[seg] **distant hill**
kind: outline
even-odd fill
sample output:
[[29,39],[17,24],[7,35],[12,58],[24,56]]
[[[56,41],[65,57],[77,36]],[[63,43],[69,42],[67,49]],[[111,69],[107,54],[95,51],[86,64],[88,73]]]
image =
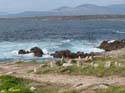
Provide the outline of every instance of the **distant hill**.
[[[15,14],[4,14],[3,12],[2,17],[26,17],[41,16],[72,16],[87,15],[125,15],[125,4],[117,4],[105,6],[101,6],[90,4],[82,4],[84,5],[80,5],[76,7],[67,7],[69,6],[60,7],[60,8],[49,11],[26,11],[21,13]],[[1,17],[1,12],[0,15]]]

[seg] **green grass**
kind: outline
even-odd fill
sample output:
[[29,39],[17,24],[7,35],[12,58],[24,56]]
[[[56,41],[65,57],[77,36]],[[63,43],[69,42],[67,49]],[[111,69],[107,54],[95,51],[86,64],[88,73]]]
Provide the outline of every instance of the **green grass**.
[[101,65],[97,67],[93,67],[89,66],[85,67],[77,67],[75,64],[74,66],[66,67],[59,67],[51,68],[49,67],[40,69],[36,74],[48,74],[52,73],[65,74],[80,75],[89,75],[101,77],[115,75],[121,76],[125,76],[125,67],[119,67],[111,66],[110,68],[106,68],[102,65]]
[[[89,75],[101,77],[115,75],[121,76],[125,76],[125,58],[120,58],[104,57],[95,57],[93,61],[84,63],[83,66],[78,67],[74,64],[73,66],[65,67],[60,66],[56,67],[50,68],[50,66],[48,66],[44,68],[39,69],[36,73],[37,74],[49,74],[51,73],[64,74],[80,75]],[[109,68],[105,68],[104,66],[105,62],[107,62],[110,61],[112,62],[112,66]],[[98,67],[94,67],[90,66],[90,63],[93,62],[97,64],[99,64],[99,66]],[[113,64],[116,62],[120,63],[124,66],[122,67],[117,67]],[[30,72],[32,72],[31,70]]]
[[[47,83],[41,83],[43,84],[29,80],[25,80],[21,78],[17,78],[13,76],[1,76],[0,79],[0,91],[4,91],[1,93],[81,93],[77,90],[65,90],[64,87],[65,86],[53,84]],[[30,85],[36,86],[34,87],[38,89],[37,90],[33,92],[31,91],[30,90]]]
[[[32,83],[34,82],[30,80],[26,80],[19,78],[18,78],[11,76],[1,76],[0,79],[0,91],[5,91],[2,93],[81,93],[82,90],[83,92],[82,88],[81,90],[72,89],[58,88],[60,85],[52,84],[47,83],[45,84],[41,84],[40,82],[39,86],[37,85],[36,87],[35,83]],[[125,86],[118,86],[112,85],[114,86],[109,86],[109,88],[107,89],[94,89],[95,93],[125,93]],[[32,91],[29,90],[29,84],[34,84],[37,89],[38,87],[37,91],[32,92]],[[92,90],[92,86],[90,87],[89,87],[85,89],[84,90]]]
[[112,63],[117,62],[119,62],[125,65],[125,56],[124,58],[120,58],[108,57],[97,57],[93,59],[94,62],[102,64],[108,61],[111,61]]
[[0,91],[5,91],[2,93],[57,93],[57,90],[55,89],[51,90],[53,89],[44,90],[40,89],[42,90],[33,91],[35,92],[30,91],[30,87],[28,85],[32,82],[34,82],[30,80],[26,80],[19,78],[18,78],[11,76],[1,76],[0,79],[0,84],[1,82],[0,87]]
[[0,79],[1,84],[0,85],[0,90],[5,92],[2,93],[32,93],[27,87],[26,85],[31,81],[27,80],[25,81],[24,79],[18,78],[11,76],[1,76]]

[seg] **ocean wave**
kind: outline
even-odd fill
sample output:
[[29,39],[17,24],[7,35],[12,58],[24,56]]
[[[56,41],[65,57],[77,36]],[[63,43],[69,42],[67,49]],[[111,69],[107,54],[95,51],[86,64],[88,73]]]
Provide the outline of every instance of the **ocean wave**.
[[12,54],[14,54],[18,55],[18,50],[15,50],[11,51]]
[[18,54],[18,50],[11,51],[11,54],[14,55],[23,56],[32,57],[33,55],[33,53],[30,53],[23,55]]
[[67,43],[71,42],[71,39],[67,39],[67,40],[60,41],[63,43]]
[[108,43],[112,43],[116,40],[109,40]]
[[116,33],[125,34],[125,31],[118,31],[120,30],[116,31]]
[[42,49],[42,50],[44,54],[48,54],[50,52],[45,48]]
[[52,56],[48,54],[49,55],[43,55],[42,59],[43,58],[53,58],[53,56]]

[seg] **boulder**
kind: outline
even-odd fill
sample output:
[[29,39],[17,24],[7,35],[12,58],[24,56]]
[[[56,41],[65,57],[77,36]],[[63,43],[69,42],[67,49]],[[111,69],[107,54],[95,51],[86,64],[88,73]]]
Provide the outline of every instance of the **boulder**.
[[71,56],[71,52],[68,50],[64,50],[60,51],[56,51],[54,54],[50,54],[55,58],[60,58],[64,57],[65,58],[69,58]]
[[112,41],[104,41],[100,44],[99,48],[104,49],[106,51],[110,51],[119,49],[124,48],[125,48],[125,40],[114,40]]
[[26,54],[33,53],[34,55],[34,56],[38,57],[42,57],[43,53],[43,52],[40,48],[36,47],[34,47],[29,50],[31,51],[27,51],[22,49],[18,51],[18,54]]
[[30,52],[35,54],[33,55],[37,57],[42,57],[44,53],[43,52],[40,48],[36,47],[34,47],[30,49]]
[[18,51],[18,54],[27,54],[31,52],[27,51],[26,51],[22,49]]

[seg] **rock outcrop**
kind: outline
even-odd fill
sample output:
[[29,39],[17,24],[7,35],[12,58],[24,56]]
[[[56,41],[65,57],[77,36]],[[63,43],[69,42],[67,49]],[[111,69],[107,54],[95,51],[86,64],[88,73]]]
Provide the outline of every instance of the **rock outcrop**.
[[31,52],[27,51],[26,51],[22,49],[18,51],[18,54],[27,54]]
[[30,49],[30,52],[35,54],[33,55],[36,57],[42,57],[44,53],[43,52],[40,48],[36,47],[34,47]]
[[110,51],[119,49],[124,48],[125,48],[125,40],[114,40],[112,41],[104,41],[100,44],[99,48],[104,49],[106,51]]
[[83,52],[80,52],[74,53],[69,50],[60,50],[62,51],[57,51],[53,54],[50,54],[55,58],[60,58],[64,57],[65,58],[79,58],[77,57],[85,58],[86,56],[90,56],[92,54],[87,54]]
[[38,47],[34,47],[29,50],[31,51],[27,51],[23,49],[22,49],[18,51],[18,54],[26,54],[33,53],[35,57],[42,57],[44,53],[43,53],[42,49],[41,49]]

